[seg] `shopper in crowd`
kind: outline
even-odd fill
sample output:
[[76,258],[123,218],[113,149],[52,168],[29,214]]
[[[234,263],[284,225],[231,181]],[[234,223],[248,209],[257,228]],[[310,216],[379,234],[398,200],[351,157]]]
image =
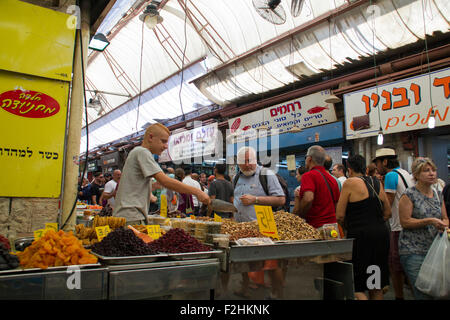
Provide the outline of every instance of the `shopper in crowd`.
[[107,183],[113,179],[113,175],[109,173],[105,173],[104,176],[104,183],[106,186],[106,182]]
[[[189,167],[184,170],[185,172],[185,177],[182,182],[188,185],[198,189],[202,191],[200,184],[197,180],[193,179],[192,175],[193,175],[192,171]],[[198,197],[193,196],[193,206],[194,204],[193,212],[194,216],[199,214],[200,204],[197,198]],[[197,176],[198,178],[198,175],[194,173],[194,177]]]
[[347,178],[346,179],[345,172],[345,168],[343,164],[335,164],[332,169],[332,175],[338,179],[341,183],[341,185],[344,183]]
[[[250,147],[242,147],[238,152],[237,157],[239,169],[238,178],[234,177],[234,206],[239,210],[235,215],[235,220],[239,222],[253,221],[257,219],[254,205],[275,206],[282,206],[285,202],[285,194],[275,174],[268,170],[267,174],[268,190],[268,194],[266,194],[259,178],[262,168],[261,166],[257,165],[257,160],[256,151]],[[275,260],[266,261],[263,270],[268,270],[272,288],[270,298],[282,298],[282,271],[278,265],[278,261]],[[250,298],[248,293],[250,281],[249,277],[247,273],[243,273],[243,277],[242,288],[234,293],[244,298]]]
[[78,200],[85,202],[88,202],[89,200],[89,182],[87,178],[83,178],[79,177],[78,180]]
[[98,172],[94,173],[94,179],[91,183],[89,188],[90,192],[89,196],[90,198],[89,200],[91,205],[97,205],[101,204],[99,201],[102,194],[102,193],[101,189],[104,181],[104,177],[102,173],[101,172]]
[[[224,176],[226,172],[226,164],[220,163],[216,163],[214,170],[215,180],[210,184],[209,189],[209,195],[211,199],[218,199],[232,203],[234,202],[234,190],[232,185],[229,181],[225,180]],[[233,213],[221,212],[214,212],[223,218],[233,218]]]
[[152,191],[150,195],[150,202],[149,213],[152,214],[157,214],[158,210],[160,210],[161,202],[161,196],[163,188],[161,184],[154,178],[150,178],[152,179]]
[[153,177],[163,186],[174,191],[187,194],[194,194],[202,204],[209,204],[210,200],[209,196],[200,190],[182,183],[165,175],[154,158],[154,154],[159,155],[168,147],[168,143],[170,132],[167,128],[159,123],[155,123],[148,127],[145,132],[141,145],[136,147],[129,153],[123,169],[115,201],[115,207],[113,212],[113,216],[127,218],[127,224],[148,224],[148,213],[149,209],[151,184],[151,177]]
[[368,176],[377,178],[381,183],[385,183],[384,182],[381,176],[378,171],[377,166],[373,163],[371,163],[367,166],[366,171],[366,175]]
[[209,188],[208,184],[207,177],[206,173],[202,173],[200,174],[200,178],[199,182],[204,192],[208,193]]
[[[182,193],[177,193],[176,195],[178,199],[178,205],[177,210],[184,214],[188,216],[194,214],[194,211],[193,196],[188,194]],[[175,171],[175,177],[178,181],[182,182],[185,178],[185,170],[182,168],[177,168]]]
[[421,300],[432,299],[429,296],[421,292],[414,286],[421,266],[429,249],[438,232],[442,232],[449,227],[449,221],[445,205],[441,194],[436,191],[432,186],[435,182],[436,178],[436,165],[428,158],[416,158],[412,165],[412,172],[416,182],[415,186],[408,188],[401,197],[399,205],[399,216],[401,225],[403,228],[399,238],[399,252],[402,265],[413,287],[414,299]]
[[[324,165],[325,170],[329,173],[332,166],[333,161],[331,157],[332,156],[326,155]],[[339,191],[341,191],[342,187],[342,183],[337,177],[332,174],[331,175],[332,177],[336,179],[337,183],[338,183]]]
[[[336,218],[340,225],[344,226],[347,231],[347,238],[354,238],[352,260],[354,277],[355,297],[359,300],[367,300],[366,291],[368,291],[370,300],[383,300],[382,288],[389,284],[389,272],[388,259],[390,240],[390,234],[385,222],[389,219],[391,212],[390,205],[383,187],[378,179],[364,175],[366,162],[365,158],[359,155],[348,157],[348,166],[349,178],[344,182],[336,210]],[[378,266],[380,270],[380,287],[376,288],[368,287],[368,278],[373,274],[367,273],[368,267],[373,265]]]
[[337,181],[325,170],[324,165],[326,154],[325,150],[321,146],[315,145],[309,148],[306,155],[306,167],[308,171],[302,177],[302,181],[300,191],[300,202],[297,211],[293,212],[306,220],[305,221],[317,229],[325,224],[336,223],[335,207],[340,195]]
[[[214,175],[210,175],[208,178],[208,189],[210,188],[210,184],[215,180],[215,176]],[[225,177],[224,175],[224,178],[226,181]]]
[[[105,187],[103,193],[101,197],[100,203],[102,203],[102,206],[106,206],[106,204],[109,204],[111,208],[114,208],[114,205],[116,193],[116,187],[117,185],[120,181],[121,174],[121,170],[117,169],[113,171],[112,179],[110,181],[106,182]],[[102,202],[106,200],[106,203]]]
[[296,187],[294,191],[294,204],[293,213],[295,213],[299,211],[300,199],[300,193],[301,181],[303,174],[307,172],[305,167],[303,166],[301,166],[297,168],[296,173],[296,179],[299,184],[300,185]]
[[385,176],[384,181],[384,187],[392,210],[389,222],[390,232],[390,241],[389,264],[391,277],[395,295],[395,299],[400,300],[404,300],[404,292],[405,274],[400,261],[398,250],[398,238],[402,229],[399,218],[399,200],[405,190],[414,185],[411,175],[405,170],[401,169],[394,149],[390,148],[382,148],[375,151],[376,155],[372,162],[376,164],[379,173]]
[[443,198],[445,203],[447,215],[450,215],[450,182],[448,182],[444,188],[442,194],[443,194]]

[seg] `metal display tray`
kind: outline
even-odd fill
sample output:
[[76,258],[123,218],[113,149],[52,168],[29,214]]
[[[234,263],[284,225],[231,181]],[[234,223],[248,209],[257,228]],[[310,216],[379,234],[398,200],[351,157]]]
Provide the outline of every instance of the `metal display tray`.
[[93,251],[91,251],[92,254],[98,257],[99,260],[103,263],[107,265],[115,265],[132,264],[147,263],[156,261],[162,258],[166,258],[169,256],[166,254],[147,255],[139,256],[133,256],[115,257],[103,256],[98,254]]
[[206,259],[222,253],[222,251],[220,250],[214,250],[210,251],[197,252],[183,253],[167,253],[168,257],[177,260],[181,260],[202,259]]
[[90,264],[76,265],[64,266],[48,267],[47,269],[35,268],[29,268],[25,269],[18,267],[20,268],[5,270],[0,270],[0,276],[5,275],[17,274],[21,274],[41,272],[63,271],[67,271],[68,267],[74,268],[76,267],[80,269],[84,269],[96,267],[101,267],[101,263],[98,263],[94,264]]

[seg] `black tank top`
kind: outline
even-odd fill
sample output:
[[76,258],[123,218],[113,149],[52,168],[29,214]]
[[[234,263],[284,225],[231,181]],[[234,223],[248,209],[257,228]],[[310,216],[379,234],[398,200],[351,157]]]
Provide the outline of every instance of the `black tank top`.
[[363,228],[365,229],[370,228],[376,228],[380,227],[385,228],[385,223],[383,217],[383,211],[381,201],[378,197],[380,189],[380,182],[376,178],[364,176],[360,178],[364,181],[369,194],[368,198],[355,202],[349,202],[347,205],[345,220],[345,226],[348,231]]

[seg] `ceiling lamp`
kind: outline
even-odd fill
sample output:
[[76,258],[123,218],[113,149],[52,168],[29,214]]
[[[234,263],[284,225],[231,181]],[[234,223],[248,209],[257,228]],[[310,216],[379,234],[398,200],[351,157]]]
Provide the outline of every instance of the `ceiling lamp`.
[[90,42],[89,45],[89,49],[90,49],[101,52],[105,50],[106,48],[110,43],[106,37],[103,33],[96,33]]
[[342,101],[340,98],[333,94],[330,94],[325,100],[326,103],[334,103],[332,104],[338,103]]
[[159,4],[159,2],[153,1],[152,4],[148,5],[144,11],[139,17],[140,20],[144,22],[146,26],[150,29],[152,29],[158,24],[163,22],[163,18],[160,16],[158,10],[157,12],[157,7]]
[[432,109],[431,112],[428,122],[428,128],[431,129],[435,128],[435,116],[434,109]]

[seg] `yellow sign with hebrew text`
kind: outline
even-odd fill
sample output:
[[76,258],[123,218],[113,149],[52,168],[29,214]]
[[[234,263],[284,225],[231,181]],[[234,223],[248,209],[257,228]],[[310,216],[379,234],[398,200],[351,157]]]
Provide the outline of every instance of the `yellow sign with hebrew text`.
[[0,71],[0,168],[2,168],[2,177],[0,181],[0,197],[35,197],[58,198],[61,192],[61,186],[63,162],[69,83],[64,81],[59,81],[4,71]]

